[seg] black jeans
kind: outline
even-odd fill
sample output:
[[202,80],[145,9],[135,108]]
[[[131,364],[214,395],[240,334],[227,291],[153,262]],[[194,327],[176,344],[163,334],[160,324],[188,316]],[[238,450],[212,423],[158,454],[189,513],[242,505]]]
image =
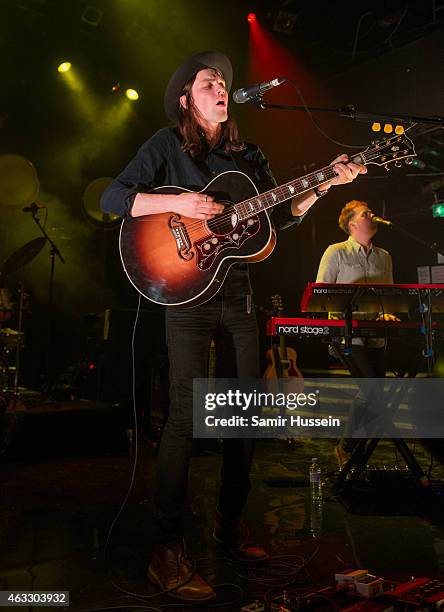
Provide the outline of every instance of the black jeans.
[[[170,366],[170,413],[162,435],[157,464],[157,488],[155,526],[155,538],[162,543],[178,541],[183,537],[185,505],[192,438],[193,378],[207,378],[210,341],[215,338],[217,359],[220,358],[221,341],[223,346],[224,360],[231,367],[216,372],[228,377],[253,378],[259,377],[259,355],[257,325],[254,311],[247,312],[247,296],[231,297],[217,295],[208,302],[194,308],[179,310],[167,307],[166,320],[167,343]],[[250,488],[249,474],[253,455],[254,441],[250,439],[226,439],[223,444],[223,462],[221,474],[221,487],[218,507],[223,515],[236,520],[243,510]]]

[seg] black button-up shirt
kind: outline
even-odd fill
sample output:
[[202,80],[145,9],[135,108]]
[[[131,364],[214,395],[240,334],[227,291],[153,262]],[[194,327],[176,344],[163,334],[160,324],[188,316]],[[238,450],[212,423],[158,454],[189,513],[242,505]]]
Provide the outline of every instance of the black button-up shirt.
[[[193,191],[200,191],[218,174],[232,170],[247,172],[260,193],[276,187],[276,182],[270,170],[268,161],[256,145],[247,144],[245,149],[234,155],[224,150],[222,142],[208,150],[204,158],[196,161],[182,149],[182,138],[177,128],[162,128],[142,145],[137,154],[107,188],[101,199],[101,207],[104,212],[118,215],[125,218],[130,217],[131,208],[137,193],[147,193],[158,187],[167,185],[180,187]],[[248,265],[243,262],[231,266],[221,290],[224,295],[245,295],[252,293],[248,271]],[[301,221],[303,217],[292,217],[289,200],[273,209],[273,223],[279,230]],[[242,160],[242,168],[238,162],[240,156]]]

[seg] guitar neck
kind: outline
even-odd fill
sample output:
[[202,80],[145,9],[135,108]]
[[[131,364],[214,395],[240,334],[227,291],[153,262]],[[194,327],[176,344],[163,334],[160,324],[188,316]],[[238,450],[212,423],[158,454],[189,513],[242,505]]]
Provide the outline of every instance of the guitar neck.
[[297,196],[334,178],[336,174],[332,166],[328,166],[315,172],[289,182],[247,200],[241,202],[235,205],[236,210],[241,221],[250,217],[265,210],[269,209],[293,197]]
[[279,338],[280,351],[280,355],[281,359],[286,360],[288,359],[287,352],[286,341],[285,337],[282,333]]
[[[247,219],[263,211],[271,208],[289,199],[299,195],[327,182],[337,176],[334,168],[330,165],[280,186],[244,201],[235,204],[236,211],[240,220]],[[352,162],[365,165],[374,164],[388,168],[389,163],[399,164],[400,160],[411,160],[416,154],[414,145],[406,134],[392,136],[383,142],[377,143],[350,158]]]

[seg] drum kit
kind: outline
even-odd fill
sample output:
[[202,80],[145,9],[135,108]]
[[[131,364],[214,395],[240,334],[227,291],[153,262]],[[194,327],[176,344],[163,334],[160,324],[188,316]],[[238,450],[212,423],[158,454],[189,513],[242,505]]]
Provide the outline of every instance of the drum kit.
[[[17,301],[13,299],[11,290],[8,286],[10,275],[20,270],[40,253],[46,242],[45,237],[39,237],[27,243],[15,251],[5,262],[0,271],[0,391],[17,389],[19,376],[20,354],[24,346],[23,315],[26,308],[27,295],[20,284],[17,294]],[[15,320],[17,329],[13,329],[8,326],[11,319]]]
[[[41,252],[45,244],[49,244],[51,261],[50,277],[48,290],[46,351],[43,377],[47,386],[51,378],[51,353],[53,306],[53,286],[55,258],[64,264],[64,258],[38,218],[38,210],[45,207],[36,203],[39,191],[39,180],[35,168],[31,162],[19,154],[0,155],[0,212],[2,207],[19,207],[23,212],[30,213],[42,236],[28,242],[13,252],[0,267],[0,400],[3,392],[18,396],[20,373],[20,364],[21,352],[25,344],[23,328],[23,318],[27,308],[28,297],[23,288],[23,275],[18,283],[19,287],[14,293],[10,291],[17,277],[12,276],[19,272]],[[112,179],[108,176],[92,181],[85,189],[82,200],[82,209],[87,219],[97,227],[103,229],[114,228],[119,222],[119,218],[102,212],[100,208],[100,196]]]
[[[0,394],[13,391],[17,392],[19,380],[20,358],[25,341],[23,330],[23,315],[26,307],[27,295],[23,289],[23,283],[19,283],[19,288],[16,294],[11,289],[11,276],[22,269],[41,252],[48,239],[42,236],[28,242],[13,252],[6,260],[0,268]],[[39,183],[36,171],[31,162],[20,155],[0,155],[0,206],[11,207],[18,207],[29,206],[37,197],[39,190]],[[15,328],[8,327],[13,321]]]

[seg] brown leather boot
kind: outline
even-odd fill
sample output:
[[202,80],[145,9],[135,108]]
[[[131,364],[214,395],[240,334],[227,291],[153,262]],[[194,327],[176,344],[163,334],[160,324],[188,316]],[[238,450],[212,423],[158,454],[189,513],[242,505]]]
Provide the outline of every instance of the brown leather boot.
[[157,545],[152,561],[148,568],[148,577],[150,581],[163,591],[170,591],[165,594],[183,601],[197,603],[205,603],[217,597],[214,591],[196,572],[190,559],[186,554],[185,548],[183,543],[170,543],[165,545]]
[[241,561],[254,562],[269,560],[269,555],[264,549],[253,542],[250,535],[247,525],[240,519],[236,521],[226,518],[218,510],[215,519],[215,525],[213,533],[213,538],[230,552],[233,557]]
[[340,444],[337,444],[334,449],[334,453],[340,470],[342,470],[345,466],[349,460],[351,456],[351,453],[346,452]]

